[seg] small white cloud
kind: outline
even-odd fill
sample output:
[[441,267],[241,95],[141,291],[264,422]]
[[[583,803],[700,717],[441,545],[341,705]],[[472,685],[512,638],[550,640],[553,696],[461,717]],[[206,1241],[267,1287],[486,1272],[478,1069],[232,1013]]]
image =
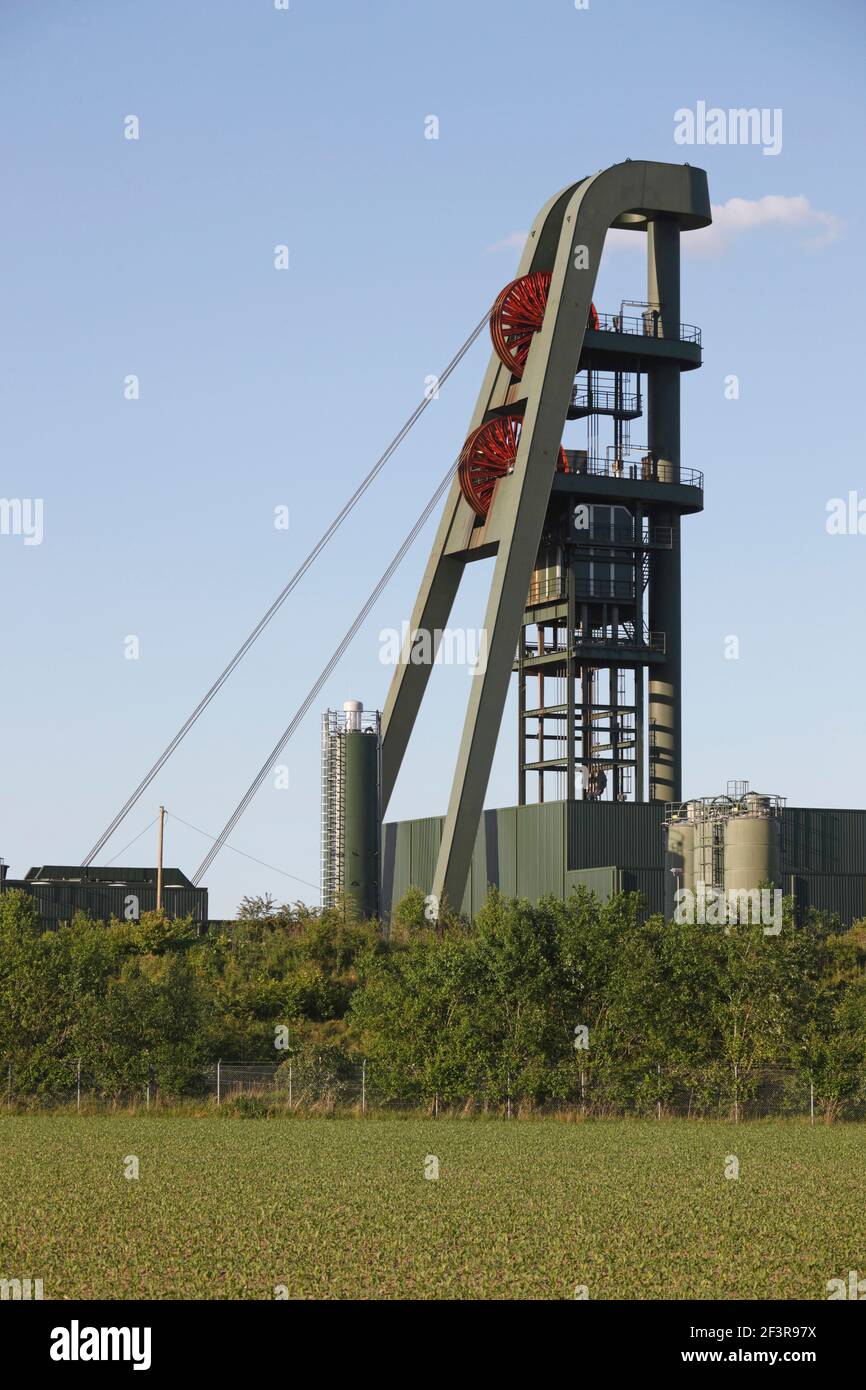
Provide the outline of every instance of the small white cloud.
[[[709,227],[687,235],[683,239],[684,250],[700,256],[722,255],[736,237],[759,228],[770,227],[798,229],[807,233],[802,244],[809,249],[819,249],[837,239],[844,230],[844,220],[833,213],[814,208],[807,197],[802,195],[767,195],[755,200],[735,197],[722,204],[712,205],[713,224]],[[614,250],[641,250],[645,244],[641,234],[618,228],[608,230],[605,247]],[[486,249],[486,253],[523,248],[528,234],[524,232],[514,232]]]
[[517,249],[522,250],[529,234],[524,231],[514,231],[501,240],[485,248],[485,254]]
[[[803,194],[794,196],[768,195],[754,200],[734,197],[722,204],[712,205],[712,226],[684,236],[683,250],[701,256],[721,255],[737,236],[760,228],[769,227],[796,228],[810,233],[802,243],[810,249],[817,249],[838,238],[844,229],[844,221],[835,214],[814,208]],[[631,232],[620,229],[610,229],[605,246],[615,249],[640,249],[643,243],[640,237]]]
[[814,208],[803,194],[794,196],[770,195],[754,200],[735,197],[720,205],[712,205],[713,225],[699,232],[693,239],[692,249],[699,254],[715,254],[725,249],[733,238],[745,232],[770,226],[802,229],[810,233],[803,244],[814,249],[833,241],[842,233],[844,221],[835,214]]

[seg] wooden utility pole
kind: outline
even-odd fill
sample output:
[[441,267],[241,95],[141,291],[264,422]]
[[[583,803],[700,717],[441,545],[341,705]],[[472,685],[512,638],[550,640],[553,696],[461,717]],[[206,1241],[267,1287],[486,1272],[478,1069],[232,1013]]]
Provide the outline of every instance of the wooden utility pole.
[[163,850],[165,807],[159,806],[159,821],[157,867],[156,906],[156,911],[161,911],[163,906]]

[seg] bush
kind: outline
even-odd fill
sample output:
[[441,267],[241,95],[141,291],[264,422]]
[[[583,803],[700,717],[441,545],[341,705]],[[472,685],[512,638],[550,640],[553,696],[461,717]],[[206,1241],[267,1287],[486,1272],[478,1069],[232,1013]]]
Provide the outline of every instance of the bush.
[[338,1106],[350,1104],[360,1097],[359,1069],[361,1064],[339,1045],[322,1045],[310,1044],[300,1049],[298,1053],[279,1066],[275,1078],[275,1085],[282,1098],[288,1102],[290,1086],[292,1106],[330,1110]]

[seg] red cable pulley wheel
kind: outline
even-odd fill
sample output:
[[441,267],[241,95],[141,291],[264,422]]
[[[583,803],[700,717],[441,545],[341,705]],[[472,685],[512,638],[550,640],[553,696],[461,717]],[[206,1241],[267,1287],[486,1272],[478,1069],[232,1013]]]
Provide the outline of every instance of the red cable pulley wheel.
[[[493,418],[473,431],[465,442],[458,465],[458,477],[463,495],[477,515],[483,517],[488,513],[497,481],[514,469],[522,424],[522,415],[509,414]],[[569,467],[565,450],[560,448],[558,471],[569,472]]]
[[[551,283],[551,274],[547,272],[535,272],[517,279],[505,286],[498,296],[491,313],[490,326],[493,345],[499,359],[518,379],[522,377],[533,335],[541,328]],[[595,306],[591,303],[587,324],[592,329],[599,329],[599,319]]]

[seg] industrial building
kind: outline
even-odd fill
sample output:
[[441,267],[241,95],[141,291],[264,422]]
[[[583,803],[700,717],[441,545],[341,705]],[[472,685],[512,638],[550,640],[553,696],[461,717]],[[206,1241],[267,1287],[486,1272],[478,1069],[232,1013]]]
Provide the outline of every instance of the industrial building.
[[[22,880],[7,878],[7,865],[0,863],[0,891],[19,889],[34,898],[43,924],[48,930],[70,920],[81,911],[93,920],[106,922],[112,919],[137,921],[143,913],[157,910],[157,868],[86,867],[78,866],[45,866],[31,868]],[[180,869],[166,867],[163,871],[162,893],[163,909],[169,918],[191,917],[204,930],[208,921],[208,896],[206,888],[197,888]]]
[[[628,803],[576,800],[484,811],[460,908],[471,916],[482,905],[489,885],[536,903],[545,894],[565,897],[582,884],[604,901],[617,891],[640,892],[649,911],[673,915],[675,889],[703,882],[707,888],[753,888],[770,881],[794,899],[799,919],[811,908],[837,915],[844,925],[866,917],[866,811],[780,806],[769,834],[764,835],[763,812],[757,809],[755,844],[749,844],[749,813],[726,819],[720,815],[706,831],[705,863],[682,849],[682,837],[700,833],[699,826],[671,818],[671,810],[652,802]],[[442,816],[384,825],[382,859],[382,912],[386,916],[411,885],[430,893],[442,836]],[[718,840],[718,828],[728,831],[727,843]],[[705,800],[726,802],[725,796]]]
[[[529,234],[517,277],[499,295],[489,320],[493,351],[412,615],[407,642],[425,634],[433,649],[449,618],[464,566],[484,557],[495,560],[485,621],[485,666],[474,675],[447,813],[382,827],[378,866],[371,866],[371,812],[359,815],[358,789],[334,776],[333,757],[323,780],[323,869],[330,896],[377,904],[384,917],[411,885],[472,915],[491,886],[533,901],[585,885],[604,898],[621,889],[641,892],[650,911],[672,913],[676,891],[699,884],[720,891],[772,884],[806,908],[836,912],[845,924],[866,915],[866,811],[787,807],[782,799],[731,783],[724,794],[683,802],[681,575],[683,520],[704,508],[704,475],[681,462],[680,381],[702,364],[702,330],[681,320],[680,236],[711,223],[706,174],[689,166],[626,161],[568,187],[544,205]],[[378,781],[370,748],[363,785],[380,796],[375,820],[386,810],[427,684],[432,662],[398,662],[382,714]],[[595,281],[607,231],[612,226],[644,239],[645,286],[612,309],[594,304]],[[517,806],[482,811],[509,684],[516,677],[518,697]],[[568,421],[585,421],[585,446],[565,449],[563,435]]]
[[[502,288],[488,317],[492,351],[457,465],[446,477],[190,880],[177,870],[165,870],[162,903],[169,914],[207,923],[207,891],[200,883],[428,516],[445,496],[436,535],[381,714],[354,700],[324,714],[322,729],[322,902],[368,917],[386,916],[410,885],[422,889],[434,917],[443,901],[474,914],[491,886],[533,901],[585,885],[604,898],[621,889],[641,892],[650,911],[672,912],[678,892],[747,892],[769,883],[807,909],[835,912],[845,924],[866,915],[866,811],[789,807],[781,797],[732,783],[723,794],[683,799],[681,553],[691,518],[704,507],[704,475],[681,459],[681,388],[702,362],[702,328],[682,320],[680,239],[712,223],[706,173],[691,166],[628,160],[569,185],[546,202],[530,229],[516,278]],[[409,823],[383,823],[466,565],[493,560],[481,658],[475,666],[448,805]],[[157,906],[157,871],[92,867],[99,853],[287,597],[421,410],[417,410],[96,842],[81,866],[34,869],[13,884],[36,897],[44,920],[55,924],[81,910],[101,919],[136,916]],[[516,806],[483,811],[491,766],[511,682],[517,692]],[[644,251],[644,276],[634,280],[635,257],[621,258],[630,278],[615,303],[595,305],[597,277],[608,230],[635,237]],[[482,320],[443,374],[444,379],[485,326]]]

